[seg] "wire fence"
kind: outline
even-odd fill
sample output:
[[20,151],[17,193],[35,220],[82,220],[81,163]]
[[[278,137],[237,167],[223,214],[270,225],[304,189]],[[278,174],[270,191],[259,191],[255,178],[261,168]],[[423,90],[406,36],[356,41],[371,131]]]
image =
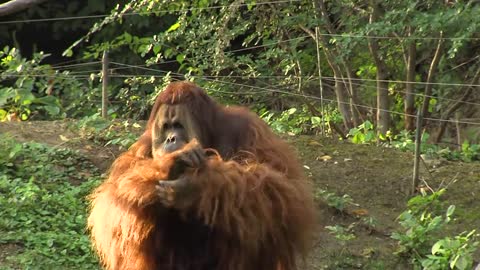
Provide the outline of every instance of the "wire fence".
[[[319,100],[335,104],[343,104],[352,105],[357,107],[375,111],[378,110],[391,113],[392,114],[404,116],[410,116],[416,119],[417,115],[390,110],[379,109],[375,107],[362,104],[357,104],[350,102],[344,102],[332,99],[326,98],[321,99],[320,97],[296,92],[293,88],[285,89],[279,88],[278,86],[270,87],[264,87],[256,86],[229,81],[220,80],[215,78],[228,78],[228,76],[192,76],[195,78],[209,82],[213,82],[232,86],[246,88],[252,90],[248,92],[244,91],[233,92],[231,91],[224,91],[216,89],[205,89],[211,91],[225,94],[240,95],[268,93],[275,93],[321,101]],[[115,62],[111,62],[112,65],[122,66],[132,68],[157,72],[164,75],[157,75],[162,78],[168,73],[181,77],[185,76],[185,74],[159,70],[145,67],[126,64]],[[454,123],[474,125],[480,125],[480,122],[437,118],[429,117],[422,117],[426,120],[432,121]],[[480,106],[480,103],[468,102],[472,105]],[[415,95],[425,96],[425,95],[418,93]],[[464,85],[471,86],[468,83]]]
[[[52,18],[29,19],[19,20],[0,21],[0,25],[46,22],[64,21],[75,20],[89,20],[106,18],[110,16],[137,16],[152,15],[159,16],[167,13],[186,12],[205,10],[221,9],[235,7],[244,7],[257,6],[281,4],[287,3],[302,2],[302,0],[278,0],[276,1],[262,1],[251,3],[220,5],[202,7],[180,8],[176,9],[166,8],[162,10],[135,12],[120,12],[116,11],[115,13],[94,15],[76,16],[71,16]],[[389,36],[387,35],[382,36],[380,35],[369,35],[362,33],[318,33],[319,36],[332,37],[370,39],[384,39],[407,40],[480,40],[480,37],[450,37],[444,36],[440,37],[418,36],[405,36],[393,35]]]
[[[229,81],[225,81],[225,79],[276,79],[289,77],[294,78],[302,77],[294,75],[258,76],[235,76],[203,75],[201,76],[193,76],[195,79],[227,85],[250,89],[250,91],[240,91],[236,92],[228,91],[223,91],[216,89],[207,89],[208,91],[234,95],[249,95],[270,93],[274,93],[310,99],[318,101],[322,100],[329,103],[336,104],[346,104],[374,111],[378,110],[388,112],[396,115],[417,117],[417,115],[390,110],[385,110],[363,104],[357,104],[350,102],[345,102],[296,92],[298,88],[285,88],[285,85],[272,85],[267,82],[261,81],[266,87],[257,86]],[[109,69],[112,71],[127,69],[134,69],[158,73],[149,75],[129,74],[111,74],[110,78],[156,77],[154,78],[162,78],[169,73],[181,77],[185,77],[185,74],[162,70],[147,67],[144,65],[132,65],[115,62],[110,63],[116,66]],[[99,68],[94,70],[78,71],[73,71],[67,74],[53,74],[49,75],[43,74],[28,74],[28,76],[35,77],[53,77],[66,78],[87,79],[91,78],[91,74],[99,75],[101,71]],[[414,96],[436,98],[434,99],[456,102],[480,107],[480,103],[430,95],[426,95],[422,93],[412,93]],[[456,123],[474,125],[480,125],[480,122],[445,119],[426,117],[425,120],[443,122]],[[444,83],[431,83],[440,86],[480,87],[476,84]],[[350,83],[358,88],[375,89],[379,88],[374,85],[370,85],[362,83]],[[414,82],[410,82],[394,80],[385,80],[386,82],[397,83],[409,83],[423,85],[428,83],[418,81]],[[339,82],[343,83],[346,81],[332,77],[322,77],[322,79],[331,83]],[[99,64],[99,61],[69,65],[71,67],[86,66]],[[352,79],[353,81],[366,82],[377,82],[377,80],[369,79]],[[303,76],[313,81],[319,78],[318,76]],[[394,92],[404,94],[407,92],[395,88]],[[22,77],[26,75],[17,74],[7,76],[11,77]]]
[[[350,84],[357,87],[357,90],[366,89],[380,89],[374,83],[381,81],[391,83],[423,85],[431,84],[438,86],[465,87],[479,87],[480,84],[454,83],[447,83],[433,82],[431,83],[419,81],[385,80],[380,80],[361,78],[352,78]],[[148,75],[130,74],[115,74],[116,71],[127,69],[133,69],[150,71],[163,74],[169,72],[147,67],[144,65],[131,65],[114,62],[111,63],[119,66],[108,69],[113,73],[109,77],[116,78],[151,77],[162,77],[165,75],[158,75],[152,74]],[[219,75],[202,75],[201,78],[206,79],[243,79],[247,80],[256,79],[283,79],[287,78],[299,79],[301,78],[310,80],[313,82],[321,77],[318,76],[279,75],[271,76],[261,76]],[[95,70],[72,71],[65,75],[61,74],[51,75],[66,78],[72,77],[82,79],[86,79],[91,77],[91,74],[100,74],[101,69],[93,69]],[[476,106],[480,106],[479,102],[466,101],[445,97],[430,95],[426,95],[423,93],[419,93],[413,92],[412,95],[423,98],[426,97],[433,98],[440,100],[456,102]],[[335,83],[337,82],[344,83],[347,81],[333,77],[323,76],[321,79],[331,83]],[[68,65],[68,67],[75,67],[91,65],[95,65],[101,63],[100,61],[95,61],[91,62],[72,65]],[[398,93],[407,94],[407,93],[398,87],[392,91]],[[45,77],[45,74],[29,74],[29,76],[38,77]],[[21,77],[25,75],[17,74],[19,75],[9,75],[12,77]],[[185,74],[175,73],[179,76],[185,76]],[[379,87],[381,90],[390,90],[388,89]],[[177,62],[175,60],[168,62]],[[365,82],[371,83],[372,84],[366,84]],[[331,87],[331,85],[327,85],[327,87]],[[291,91],[295,89],[288,89]]]
[[[239,4],[219,5],[204,7],[183,8],[177,9],[170,9],[150,11],[138,12],[127,12],[121,13],[121,16],[148,15],[157,15],[167,13],[182,12],[186,12],[200,10],[205,10],[220,9],[230,7],[246,7],[252,5],[250,2],[246,4]],[[4,21],[0,21],[0,25],[3,24],[36,23],[41,22],[64,21],[75,20],[98,19],[105,18],[113,15],[111,14],[102,14],[100,15],[74,16],[63,17],[53,18],[33,19],[17,20]],[[278,4],[295,2],[299,2],[302,0],[281,0],[277,1],[265,1],[252,4],[256,6],[275,4]]]
[[[321,106],[320,114],[324,114],[324,102],[335,105],[347,105],[354,108],[362,108],[372,112],[385,112],[402,117],[409,117],[417,119],[415,143],[415,158],[412,189],[411,194],[415,193],[419,183],[419,169],[421,134],[423,120],[441,123],[462,124],[476,127],[480,126],[480,119],[453,119],[445,117],[439,118],[422,116],[420,107],[418,115],[352,102],[352,91],[347,96],[347,102],[324,96],[324,87],[333,89],[336,84],[344,84],[346,90],[359,92],[367,89],[369,93],[382,90],[404,95],[411,95],[422,98],[424,103],[427,98],[478,107],[480,108],[480,102],[430,94],[415,92],[411,93],[403,90],[406,85],[413,85],[427,89],[431,86],[440,87],[449,94],[459,94],[457,90],[475,88],[480,91],[480,84],[476,83],[441,82],[397,80],[383,80],[351,77],[341,78],[322,75],[320,54],[319,37],[327,37],[331,39],[359,39],[365,42],[372,39],[381,40],[388,39],[406,43],[413,40],[422,41],[438,41],[449,40],[455,42],[462,40],[469,41],[480,41],[478,35],[474,37],[455,36],[451,37],[407,36],[370,35],[363,33],[346,33],[336,34],[319,32],[319,28],[315,26],[315,36],[307,35],[222,52],[228,54],[256,50],[294,41],[315,41],[316,45],[318,76],[312,75],[304,76],[288,74],[280,75],[261,75],[255,76],[247,75],[187,75],[197,80],[228,86],[228,88],[241,89],[241,91],[231,91],[208,87],[202,87],[208,91],[215,93],[240,96],[266,94],[277,94],[320,102]],[[52,79],[59,78],[91,79],[102,76],[102,101],[102,116],[106,117],[107,113],[106,102],[107,78],[157,77],[162,78],[169,74],[176,76],[171,79],[177,81],[188,76],[184,74],[150,67],[146,64],[135,65],[109,61],[113,67],[106,67],[105,62],[95,60],[83,62],[79,59],[74,59],[51,65],[52,69],[46,75],[41,69],[39,74],[28,74],[28,76]],[[209,6],[202,8],[181,8],[174,10],[157,10],[150,12],[127,12],[123,11],[110,14],[22,20],[0,21],[0,26],[5,25],[29,23],[70,21],[71,20],[89,20],[106,19],[110,17],[120,18],[130,16],[158,15],[163,13],[186,12],[201,10],[229,8],[233,6],[244,7],[252,5],[252,3]],[[303,93],[297,86],[301,80],[304,85],[307,81],[312,85],[319,84],[320,96]],[[299,2],[303,0],[279,0],[275,1],[266,1],[254,3],[255,6]],[[473,62],[480,62],[480,54],[445,71],[449,72]],[[168,60],[155,64],[157,66],[166,65],[179,62],[175,60]],[[21,74],[3,74],[7,78],[12,78],[26,76]],[[382,88],[376,85],[380,82],[391,84],[391,88]],[[322,116],[321,130],[324,134],[324,121]],[[285,79],[294,80],[289,85],[285,83]],[[120,100],[108,102],[122,104]],[[140,72],[134,75],[130,69]],[[282,81],[278,84],[272,84],[272,81]],[[247,84],[237,81],[251,81]],[[335,97],[334,90],[329,95]],[[253,78],[255,85],[250,84]],[[161,46],[169,47],[165,43]],[[152,74],[141,74],[148,72]]]
[[[273,85],[269,82],[261,80],[270,80],[290,78],[299,80],[304,79],[313,83],[317,80],[322,88],[322,81],[330,84],[326,84],[327,87],[337,83],[347,83],[359,90],[365,89],[390,90],[385,88],[380,89],[373,83],[384,82],[395,84],[413,84],[421,86],[431,85],[440,87],[461,88],[475,87],[479,88],[480,84],[435,82],[396,80],[382,80],[363,78],[357,78],[339,79],[335,77],[322,76],[320,72],[318,76],[276,75],[243,76],[239,75],[213,75],[191,76],[200,80],[238,87],[250,90],[236,92],[207,89],[213,92],[220,92],[225,94],[240,95],[267,93],[275,93],[336,104],[345,104],[374,111],[384,111],[392,114],[416,118],[418,116],[392,110],[385,110],[363,104],[358,104],[305,94],[297,91],[292,87],[287,89],[285,85]],[[40,77],[50,77],[86,79],[101,73],[100,61],[83,62],[77,59],[51,65],[56,74],[31,74],[27,76]],[[115,62],[110,63],[115,66],[109,68],[111,78],[129,78],[137,76],[162,77],[169,73],[183,78],[185,74],[170,72],[141,65],[132,65]],[[333,34],[316,32],[316,35],[337,38],[355,38],[364,40],[372,39],[419,40],[480,40],[480,37],[436,37],[414,36],[391,36],[369,35],[358,33],[351,33]],[[113,14],[104,14],[100,15],[78,16],[22,20],[0,21],[0,25],[43,22],[98,19],[109,17]],[[219,9],[233,6],[229,5],[219,5],[201,8],[182,8],[171,10],[158,10],[150,12],[123,12],[120,16],[149,15],[158,15],[164,12],[186,12],[196,10]],[[264,48],[294,41],[311,39],[310,35],[304,35],[299,37],[226,51],[224,53],[235,53]],[[423,98],[427,97],[474,106],[480,106],[479,102],[460,100],[448,97],[442,97],[420,93],[411,93],[415,96]],[[441,122],[458,123],[472,125],[480,125],[480,122],[445,119],[426,117],[425,120]],[[268,1],[255,3],[256,6],[298,2],[302,0],[281,0],[277,1]],[[231,79],[240,80],[249,80],[254,79],[266,86],[258,86],[230,81]],[[130,69],[155,73],[148,75],[142,75],[127,73],[123,74],[119,73],[126,69]],[[452,68],[452,70],[480,59],[479,55]],[[399,87],[395,87],[394,93],[408,94]],[[176,63],[175,59],[156,64],[160,65]],[[7,77],[21,77],[21,74],[12,74]],[[93,67],[86,70],[73,70],[71,69]],[[232,4],[241,7],[250,4]],[[68,70],[68,74],[57,73]]]

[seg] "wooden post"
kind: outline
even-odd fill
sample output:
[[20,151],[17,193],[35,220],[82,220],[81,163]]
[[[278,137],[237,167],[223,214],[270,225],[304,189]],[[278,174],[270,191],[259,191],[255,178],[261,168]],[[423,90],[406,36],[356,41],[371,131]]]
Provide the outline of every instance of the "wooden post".
[[107,112],[108,110],[107,106],[108,98],[108,93],[107,89],[108,85],[108,67],[109,63],[108,58],[108,52],[104,51],[102,59],[102,117],[106,119],[107,117]]
[[460,117],[460,113],[458,110],[455,114],[455,125],[456,129],[457,145],[458,150],[462,151],[462,145],[463,143],[462,138],[461,127],[459,121]]
[[417,114],[416,124],[415,143],[415,155],[414,160],[413,177],[411,194],[413,195],[416,191],[419,181],[419,169],[421,150],[420,145],[421,147],[421,138],[422,130],[423,118],[423,114],[421,108],[419,108]]

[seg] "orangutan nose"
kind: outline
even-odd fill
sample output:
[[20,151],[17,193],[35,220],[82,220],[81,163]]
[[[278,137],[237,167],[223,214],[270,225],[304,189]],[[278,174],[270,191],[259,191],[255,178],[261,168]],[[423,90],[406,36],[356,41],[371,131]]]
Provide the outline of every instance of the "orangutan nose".
[[169,144],[176,143],[176,137],[175,135],[172,135],[168,136],[165,142],[165,143]]

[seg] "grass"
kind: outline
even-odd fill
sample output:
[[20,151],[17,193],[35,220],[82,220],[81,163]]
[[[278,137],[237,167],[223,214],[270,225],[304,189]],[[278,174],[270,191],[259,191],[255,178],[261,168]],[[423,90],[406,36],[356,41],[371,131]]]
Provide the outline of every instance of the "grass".
[[[85,229],[87,205],[86,197],[101,180],[101,172],[96,168],[102,163],[109,163],[108,157],[100,156],[100,150],[105,151],[105,144],[126,148],[141,129],[124,121],[112,126],[98,126],[89,122],[81,125],[72,134],[66,133],[65,125],[37,122],[25,127],[15,124],[0,126],[0,269],[99,269],[98,262],[93,252]],[[406,261],[393,253],[397,243],[388,235],[399,228],[397,217],[404,210],[408,197],[403,194],[405,187],[409,187],[411,171],[411,153],[365,145],[355,145],[345,142],[331,141],[310,136],[289,136],[305,162],[307,174],[314,183],[319,201],[323,201],[325,205],[319,205],[319,244],[311,250],[312,258],[305,269],[392,269]],[[445,197],[449,203],[458,206],[458,220],[463,224],[457,224],[447,235],[456,235],[466,229],[478,227],[476,195],[478,191],[478,163],[446,162],[441,166],[423,175],[432,187],[452,182]],[[338,240],[339,225],[349,229],[349,233],[354,234],[354,239]],[[375,226],[369,226],[349,213],[366,213],[365,217],[375,221]],[[51,147],[45,144],[25,141],[32,138],[40,142],[82,149],[82,153],[68,148]],[[58,136],[61,132],[67,138],[80,138],[79,142],[66,142]],[[11,130],[15,131],[16,140],[1,134]],[[324,161],[321,156],[330,156],[331,160]],[[84,157],[88,154],[96,166]],[[90,148],[92,141],[100,147]],[[330,226],[336,230],[327,230],[325,226]],[[453,185],[452,178],[460,179]],[[480,258],[478,250],[475,258]],[[335,194],[349,194],[341,196]]]
[[0,245],[11,251],[0,253],[0,269],[98,269],[98,262],[92,251],[88,237],[85,230],[87,204],[86,197],[100,180],[100,172],[86,159],[81,156],[78,152],[62,148],[54,148],[38,143],[20,143],[6,136],[0,136]]

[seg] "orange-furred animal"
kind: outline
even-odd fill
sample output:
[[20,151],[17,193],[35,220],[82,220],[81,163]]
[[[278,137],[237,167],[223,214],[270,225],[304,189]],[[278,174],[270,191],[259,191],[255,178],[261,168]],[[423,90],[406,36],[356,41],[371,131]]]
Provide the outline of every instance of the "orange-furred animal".
[[157,97],[144,133],[133,146],[113,163],[108,177],[91,195],[91,205],[88,224],[94,246],[105,268],[115,270],[286,270],[297,269],[299,255],[306,254],[311,239],[314,220],[314,208],[310,188],[294,151],[281,139],[255,114],[242,107],[225,107],[215,102],[202,89],[190,82],[175,82],[170,84]]

